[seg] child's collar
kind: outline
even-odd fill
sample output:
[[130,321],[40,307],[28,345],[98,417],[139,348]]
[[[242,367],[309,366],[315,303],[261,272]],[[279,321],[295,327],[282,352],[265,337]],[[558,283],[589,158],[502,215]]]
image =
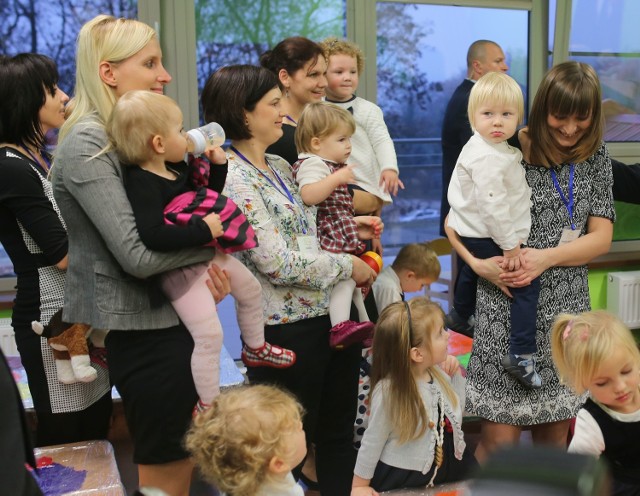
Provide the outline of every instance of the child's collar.
[[354,101],[357,97],[358,96],[354,93],[351,98],[345,101],[338,101],[332,100],[327,97],[325,97],[325,101],[330,103],[339,104],[345,104]]

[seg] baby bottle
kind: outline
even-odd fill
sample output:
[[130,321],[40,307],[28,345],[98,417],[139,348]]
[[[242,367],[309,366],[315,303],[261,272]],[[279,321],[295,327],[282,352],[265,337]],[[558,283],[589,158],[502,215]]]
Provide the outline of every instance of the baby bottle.
[[205,150],[208,145],[213,147],[220,146],[225,142],[225,133],[222,127],[217,122],[211,122],[201,127],[187,131],[189,145],[188,146],[188,151],[196,156],[201,155]]

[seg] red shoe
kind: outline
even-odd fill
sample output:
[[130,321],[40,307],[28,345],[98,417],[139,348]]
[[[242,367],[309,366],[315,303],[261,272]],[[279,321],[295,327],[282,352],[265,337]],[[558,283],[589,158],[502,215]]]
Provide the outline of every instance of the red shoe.
[[194,407],[192,411],[192,418],[194,418],[201,413],[207,410],[212,405],[210,405],[203,403],[201,399],[198,399],[198,401]]
[[368,321],[360,323],[348,320],[339,323],[330,329],[329,342],[331,348],[340,349],[345,348],[353,344],[362,342],[371,337],[375,326],[372,322]]
[[292,351],[266,342],[260,349],[252,349],[244,345],[241,354],[242,361],[245,365],[255,367],[264,366],[281,369],[287,368],[293,365],[296,361],[296,354]]

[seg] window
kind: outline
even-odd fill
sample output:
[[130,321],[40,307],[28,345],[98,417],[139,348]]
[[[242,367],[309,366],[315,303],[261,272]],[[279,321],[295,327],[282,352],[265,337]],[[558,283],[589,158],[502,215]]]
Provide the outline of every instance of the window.
[[236,64],[259,64],[259,56],[266,50],[288,36],[302,36],[318,41],[332,35],[342,37],[346,35],[346,0],[289,0],[274,2],[237,1],[231,2],[212,2],[208,0],[196,0],[196,50],[199,93],[210,75],[222,66]]
[[[466,56],[469,45],[477,39],[487,39],[497,42],[504,50],[509,68],[509,74],[519,82],[526,94],[528,75],[528,32],[529,12],[524,10],[465,7],[392,2],[377,2],[377,100],[384,113],[386,122],[395,144],[402,179],[406,189],[399,193],[393,204],[382,209],[385,228],[382,239],[386,254],[393,254],[404,244],[432,239],[439,237],[440,204],[442,191],[441,166],[442,161],[440,140],[442,121],[446,106],[453,92],[467,75]],[[452,25],[457,33],[452,36]]]
[[637,33],[637,20],[640,16],[640,3],[634,0],[621,0],[614,2],[604,2],[597,0],[573,0],[569,41],[569,58],[592,65],[598,73],[602,87],[606,123],[605,138],[606,142],[615,142],[640,141],[640,38]]

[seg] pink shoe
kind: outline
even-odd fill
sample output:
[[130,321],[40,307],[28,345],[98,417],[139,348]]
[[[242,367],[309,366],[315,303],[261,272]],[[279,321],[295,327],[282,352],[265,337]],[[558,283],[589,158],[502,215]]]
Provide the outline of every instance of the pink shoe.
[[296,354],[292,351],[266,342],[260,349],[252,349],[244,345],[241,354],[242,361],[245,365],[255,367],[264,366],[282,369],[292,366],[296,361]]
[[345,348],[353,344],[362,342],[371,337],[375,325],[369,321],[359,323],[348,320],[339,323],[330,329],[329,342],[331,348],[340,349]]

